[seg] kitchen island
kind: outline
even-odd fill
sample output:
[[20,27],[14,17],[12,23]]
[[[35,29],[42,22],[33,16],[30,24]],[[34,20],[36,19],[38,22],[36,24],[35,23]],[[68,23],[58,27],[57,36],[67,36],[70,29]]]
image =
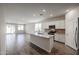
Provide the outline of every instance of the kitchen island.
[[54,35],[43,34],[33,33],[31,34],[30,35],[30,42],[44,50],[50,53],[53,47],[54,40],[52,39],[54,39]]

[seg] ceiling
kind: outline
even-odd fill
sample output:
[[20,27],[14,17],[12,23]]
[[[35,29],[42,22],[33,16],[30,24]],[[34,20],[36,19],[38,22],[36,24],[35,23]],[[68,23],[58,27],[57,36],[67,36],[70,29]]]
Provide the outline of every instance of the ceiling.
[[16,4],[12,3],[14,4],[3,4],[4,12],[4,14],[6,22],[15,22],[26,23],[39,22],[51,17],[55,17],[63,14],[67,14],[66,13],[74,8],[78,7],[79,5],[79,4],[75,3],[76,4],[70,4],[66,3],[68,4],[65,3],[61,4],[51,3],[47,4],[49,3],[42,4],[38,3],[40,4],[36,3],[38,4],[31,3],[33,4],[26,3],[22,4],[18,3],[20,4]]

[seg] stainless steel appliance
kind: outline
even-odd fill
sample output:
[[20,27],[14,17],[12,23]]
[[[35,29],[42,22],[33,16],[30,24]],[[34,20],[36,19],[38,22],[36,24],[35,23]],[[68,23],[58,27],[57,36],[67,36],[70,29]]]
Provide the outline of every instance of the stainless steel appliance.
[[77,49],[76,54],[79,55],[79,17],[77,21],[77,26],[75,25],[76,26],[75,33],[75,44]]
[[56,33],[55,26],[56,25],[49,25],[49,30],[48,34],[50,35],[54,35]]

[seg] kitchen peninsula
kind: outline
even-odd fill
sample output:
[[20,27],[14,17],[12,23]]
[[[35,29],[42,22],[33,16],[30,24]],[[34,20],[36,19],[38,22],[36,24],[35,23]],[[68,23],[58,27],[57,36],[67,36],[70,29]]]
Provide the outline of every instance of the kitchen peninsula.
[[54,39],[54,35],[43,34],[33,33],[31,35],[30,33],[30,38],[33,38],[29,40],[32,42],[30,43],[33,43],[35,45],[48,52],[52,52],[51,51],[53,47],[54,40],[52,39]]

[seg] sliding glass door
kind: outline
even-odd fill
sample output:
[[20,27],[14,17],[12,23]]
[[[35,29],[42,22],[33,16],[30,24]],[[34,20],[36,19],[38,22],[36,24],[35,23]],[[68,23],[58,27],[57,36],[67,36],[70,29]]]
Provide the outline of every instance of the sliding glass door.
[[12,24],[6,24],[6,52],[8,53],[12,53],[13,51],[14,49],[15,51],[16,39],[16,33],[15,35],[16,30],[15,32],[16,28],[15,29],[16,25]]
[[19,49],[19,50],[23,47],[25,38],[25,25],[23,24],[6,24],[6,50],[7,54],[12,54],[16,53],[17,50],[15,49]]

